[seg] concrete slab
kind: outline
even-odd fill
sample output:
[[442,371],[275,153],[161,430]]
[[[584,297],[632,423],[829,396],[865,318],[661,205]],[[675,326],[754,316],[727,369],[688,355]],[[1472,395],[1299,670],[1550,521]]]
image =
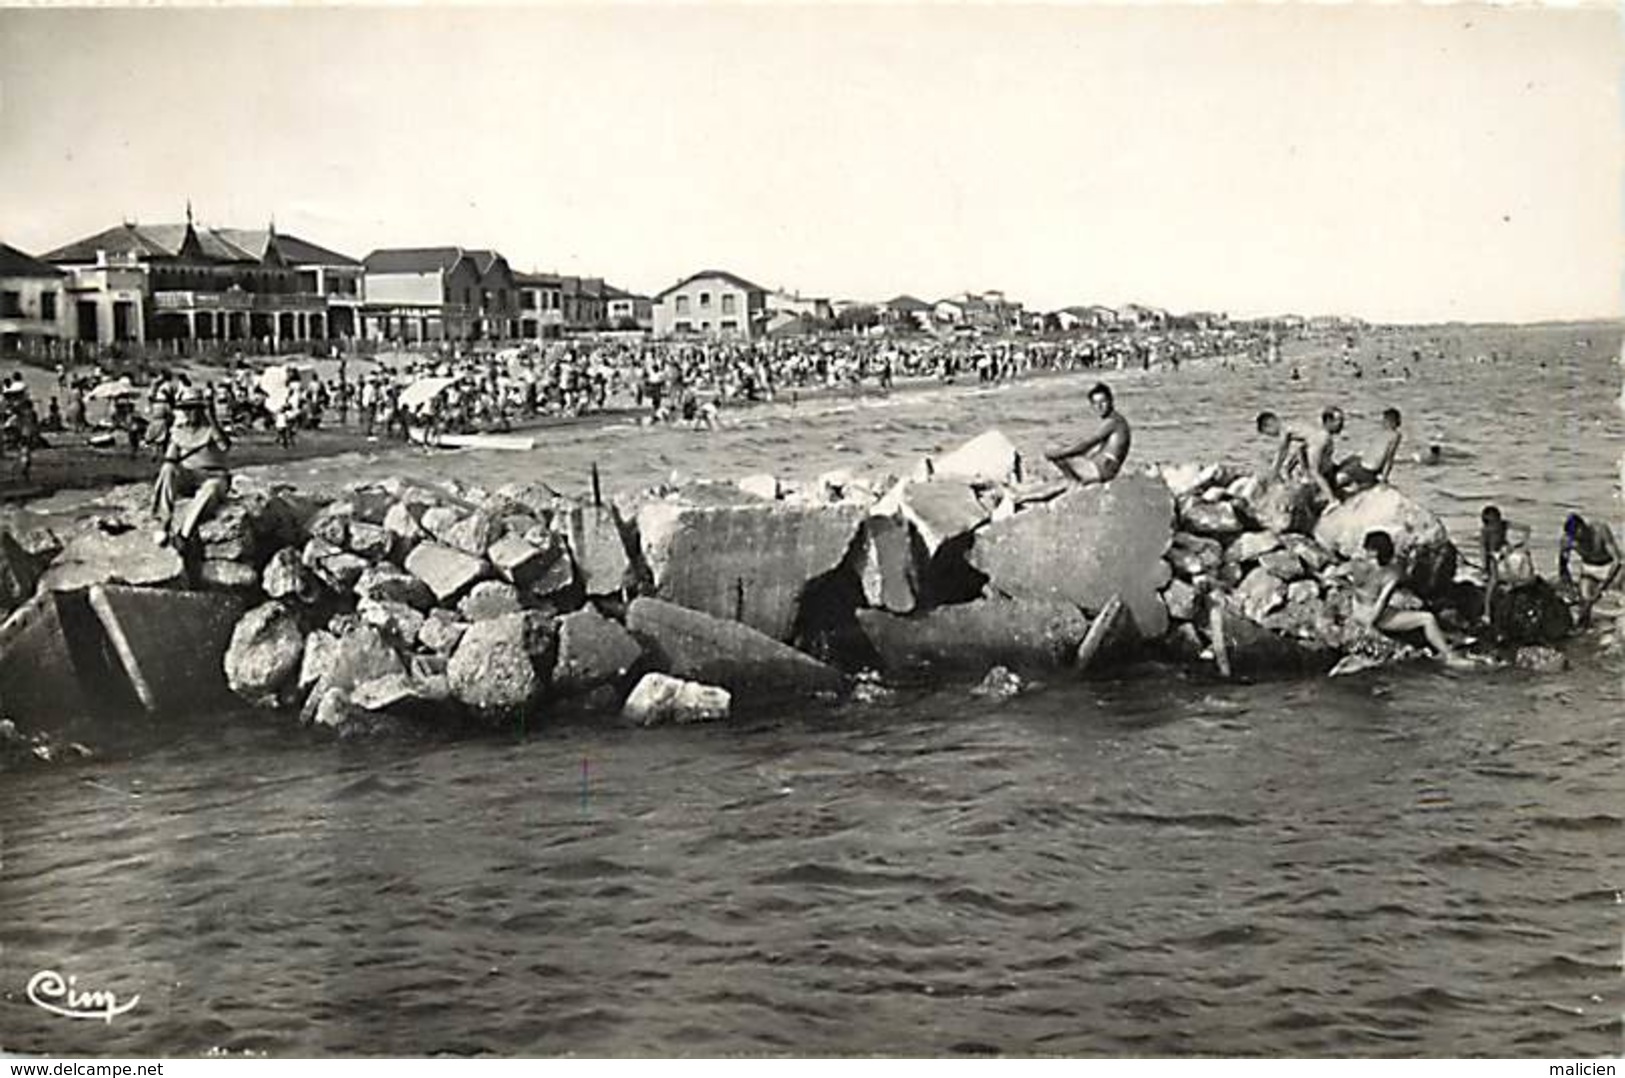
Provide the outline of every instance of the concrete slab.
[[89,603],[126,677],[145,710],[160,715],[191,714],[231,701],[222,663],[236,623],[247,606],[237,594],[101,585],[89,590]]
[[738,692],[775,693],[809,693],[841,690],[846,685],[843,673],[748,626],[653,598],[636,598],[628,609],[626,623],[631,633],[647,642],[654,664],[676,676],[717,684]]
[[689,506],[678,503],[658,502],[644,505],[636,515],[644,561],[652,575],[657,596],[690,609],[741,622],[779,641],[791,638],[808,583],[838,569],[846,559],[866,510],[854,505],[817,506],[760,502],[730,506]]
[[139,702],[110,652],[104,635],[84,592],[44,592],[13,612],[0,627],[0,701],[7,716],[26,732],[61,730],[80,718],[139,710]]
[[855,617],[886,668],[895,671],[922,671],[932,669],[977,670],[996,663],[1019,669],[1064,667],[1070,665],[1090,626],[1090,619],[1072,603],[1047,600],[993,598],[938,608],[923,615],[903,617],[879,611],[860,610]]

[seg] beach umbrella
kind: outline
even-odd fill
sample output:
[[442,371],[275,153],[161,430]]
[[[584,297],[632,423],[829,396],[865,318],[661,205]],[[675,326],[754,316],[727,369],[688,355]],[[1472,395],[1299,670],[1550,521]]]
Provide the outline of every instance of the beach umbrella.
[[86,397],[87,401],[111,400],[123,396],[133,396],[138,393],[127,377],[122,378],[102,382],[89,392]]
[[453,377],[430,377],[418,379],[404,389],[398,401],[402,408],[413,409],[436,398],[458,380]]

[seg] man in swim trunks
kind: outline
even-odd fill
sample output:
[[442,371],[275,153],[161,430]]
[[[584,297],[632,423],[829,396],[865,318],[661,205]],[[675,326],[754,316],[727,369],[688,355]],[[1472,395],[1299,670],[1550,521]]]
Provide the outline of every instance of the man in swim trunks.
[[1335,482],[1339,491],[1344,494],[1354,493],[1388,481],[1402,440],[1400,411],[1391,407],[1382,412],[1383,436],[1371,460],[1355,454],[1339,464]]
[[1324,504],[1329,507],[1342,501],[1335,488],[1338,466],[1335,455],[1335,436],[1344,429],[1344,416],[1342,410],[1334,405],[1323,410],[1320,429],[1311,434],[1307,440],[1306,450],[1311,475],[1320,491]]
[[1072,484],[1080,486],[1108,482],[1119,472],[1129,452],[1132,437],[1129,422],[1114,407],[1112,392],[1104,383],[1096,383],[1089,391],[1088,398],[1100,419],[1099,424],[1081,441],[1050,450],[1044,455]]
[[1274,412],[1265,411],[1258,414],[1256,422],[1257,431],[1275,443],[1268,474],[1270,479],[1283,480],[1295,474],[1304,474],[1309,470],[1306,451],[1306,440],[1299,433],[1285,427]]
[[[1572,513],[1565,519],[1558,563],[1559,576],[1565,584],[1577,585],[1579,596],[1578,623],[1581,628],[1589,626],[1592,608],[1599,597],[1618,581],[1622,568],[1621,548],[1608,523],[1593,525],[1577,513]],[[1574,582],[1570,565],[1577,565],[1579,580]],[[1571,562],[1571,554],[1578,556],[1577,562]]]

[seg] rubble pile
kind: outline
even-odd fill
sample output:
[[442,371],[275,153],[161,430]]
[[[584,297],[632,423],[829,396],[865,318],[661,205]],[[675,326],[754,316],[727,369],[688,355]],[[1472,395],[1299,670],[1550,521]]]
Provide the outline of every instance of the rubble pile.
[[711,720],[727,714],[735,699],[778,694],[872,694],[878,676],[975,675],[999,663],[1016,685],[1024,673],[1093,667],[1132,654],[1159,654],[1244,675],[1328,669],[1341,660],[1388,661],[1410,652],[1352,617],[1351,555],[1369,529],[1389,530],[1419,595],[1448,595],[1457,556],[1437,518],[1389,487],[1359,494],[1316,519],[1311,485],[1261,485],[1220,465],[1130,469],[1106,485],[1074,489],[1023,481],[1021,454],[995,430],[897,480],[833,472],[801,485],[758,474],[733,483],[687,483],[589,501],[566,497],[542,482],[491,489],[393,479],[323,497],[244,481],[185,551],[159,544],[133,505],[67,533],[0,533],[0,710],[35,729],[66,713],[206,711],[231,700],[348,733],[407,727],[528,723],[567,710],[619,715],[638,724]]

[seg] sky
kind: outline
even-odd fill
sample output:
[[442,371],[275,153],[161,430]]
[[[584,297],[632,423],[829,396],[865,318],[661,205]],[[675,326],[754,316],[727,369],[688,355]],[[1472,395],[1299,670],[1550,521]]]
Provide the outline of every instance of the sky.
[[124,221],[180,222],[189,199],[201,224],[277,228],[357,257],[384,246],[495,247],[518,269],[590,274],[650,294],[701,268],[725,268],[767,287],[867,300],[999,289],[1035,308],[1135,302],[1240,315],[1346,313],[1385,321],[1536,320],[1622,312],[1622,33],[1614,12],[1438,7],[722,6],[722,5],[0,11],[0,239],[36,254]]

